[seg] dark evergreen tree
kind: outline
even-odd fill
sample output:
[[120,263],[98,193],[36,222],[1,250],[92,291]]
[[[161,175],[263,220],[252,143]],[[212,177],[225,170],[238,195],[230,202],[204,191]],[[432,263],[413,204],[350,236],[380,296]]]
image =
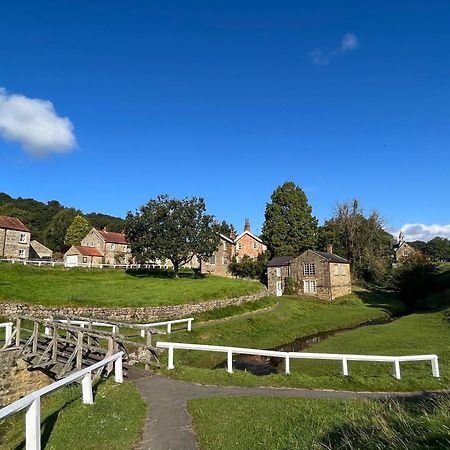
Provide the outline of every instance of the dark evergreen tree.
[[318,221],[312,214],[312,209],[303,190],[292,182],[287,182],[275,189],[271,197],[271,202],[266,205],[265,216],[261,237],[268,247],[268,249],[272,255],[287,256],[296,256],[305,250],[316,246],[318,235]]

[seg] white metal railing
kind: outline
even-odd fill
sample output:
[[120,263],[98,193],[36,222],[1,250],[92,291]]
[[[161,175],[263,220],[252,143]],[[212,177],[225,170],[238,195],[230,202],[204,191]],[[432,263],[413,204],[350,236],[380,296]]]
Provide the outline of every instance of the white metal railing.
[[5,328],[5,340],[4,347],[6,347],[10,345],[11,344],[12,332],[13,323],[11,322],[8,322],[4,323],[0,323],[0,328]]
[[367,355],[339,354],[320,353],[286,352],[246,348],[206,345],[185,343],[163,342],[157,342],[156,347],[168,349],[168,369],[174,369],[174,349],[194,350],[216,352],[223,352],[227,354],[227,371],[233,374],[233,354],[255,355],[281,358],[285,360],[285,373],[290,374],[290,359],[310,359],[333,360],[341,361],[342,367],[342,373],[345,377],[349,375],[348,366],[348,361],[393,362],[393,372],[396,379],[401,379],[400,366],[400,362],[413,361],[431,361],[432,373],[433,377],[439,377],[438,355],[387,356]]
[[82,400],[84,404],[93,404],[92,380],[91,373],[95,370],[114,362],[115,380],[118,384],[123,382],[122,361],[123,352],[119,352],[98,362],[90,366],[38,390],[14,402],[0,410],[0,420],[4,419],[11,415],[26,408],[25,421],[26,427],[25,432],[26,450],[40,450],[41,446],[40,415],[40,401],[42,397],[58,389],[76,381],[82,378]]
[[192,322],[195,318],[186,318],[184,319],[179,319],[167,321],[143,324],[134,324],[137,326],[142,327],[141,332],[141,336],[144,337],[145,335],[145,328],[148,328],[162,326],[167,326],[167,333],[170,334],[172,330],[172,325],[178,323],[186,323],[187,321],[187,331],[191,331],[192,329]]
[[[92,321],[78,320],[55,319],[51,320],[57,323],[61,323],[71,325],[76,325],[82,328],[89,326],[95,326],[102,327],[111,328],[112,333],[119,333],[119,328],[117,325],[110,323]],[[51,328],[46,326],[44,331],[45,335],[51,335]]]
[[5,259],[0,259],[0,262],[12,263],[13,264],[34,265],[41,267],[42,266],[50,266],[54,267],[60,265],[58,266],[63,266],[65,262],[59,261],[35,260],[17,259],[11,258],[3,258]]

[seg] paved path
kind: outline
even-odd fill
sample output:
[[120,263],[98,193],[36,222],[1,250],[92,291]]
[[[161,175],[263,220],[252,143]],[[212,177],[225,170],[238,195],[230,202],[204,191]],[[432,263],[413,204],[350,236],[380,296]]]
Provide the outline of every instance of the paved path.
[[188,382],[180,381],[157,375],[147,376],[143,374],[141,378],[134,376],[134,382],[139,388],[149,408],[147,420],[140,445],[136,449],[145,450],[193,450],[197,449],[196,441],[192,426],[190,417],[186,410],[186,401],[202,397],[223,396],[250,396],[289,397],[327,399],[369,399],[396,398],[411,399],[423,397],[426,393],[401,393],[397,394],[360,392],[312,390],[281,388],[256,388],[213,386],[200,385]]

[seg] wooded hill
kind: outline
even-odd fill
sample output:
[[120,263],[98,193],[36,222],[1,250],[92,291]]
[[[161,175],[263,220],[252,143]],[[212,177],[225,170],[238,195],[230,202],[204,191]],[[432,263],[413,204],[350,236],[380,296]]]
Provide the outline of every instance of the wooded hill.
[[61,205],[58,201],[54,200],[45,203],[29,198],[14,198],[5,193],[0,193],[0,215],[12,216],[20,219],[31,231],[32,239],[35,239],[57,252],[63,252],[68,248],[64,243],[64,238],[68,227],[77,215],[81,215],[85,217],[92,226],[99,229],[105,227],[109,230],[119,232],[123,230],[124,220],[120,218],[105,214],[94,212],[88,214],[84,214],[79,210]]

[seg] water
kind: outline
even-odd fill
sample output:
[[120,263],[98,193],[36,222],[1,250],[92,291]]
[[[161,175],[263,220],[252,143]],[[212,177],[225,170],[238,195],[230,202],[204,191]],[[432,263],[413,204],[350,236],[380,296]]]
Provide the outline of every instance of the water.
[[[330,337],[338,335],[348,331],[363,327],[382,325],[389,323],[397,319],[389,316],[389,318],[377,319],[370,320],[354,326],[342,328],[335,330],[319,333],[297,339],[291,342],[270,350],[290,352],[297,352],[302,351],[312,346],[321,342]],[[233,356],[233,368],[239,370],[244,370],[258,376],[263,376],[278,372],[278,367],[285,358],[275,358],[269,357],[237,354]],[[216,367],[221,368],[226,367],[226,360]]]

